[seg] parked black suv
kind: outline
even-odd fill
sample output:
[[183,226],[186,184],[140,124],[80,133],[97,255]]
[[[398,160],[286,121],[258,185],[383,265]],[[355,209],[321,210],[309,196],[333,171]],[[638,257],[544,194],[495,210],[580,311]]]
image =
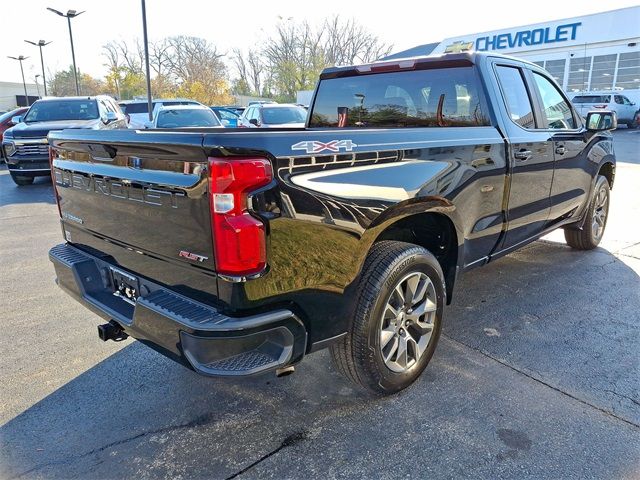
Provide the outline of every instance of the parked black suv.
[[126,119],[120,108],[112,98],[107,96],[97,96],[93,97],[73,97],[42,99],[35,102],[23,116],[14,117],[15,126],[5,131],[2,143],[5,158],[12,178],[17,185],[28,185],[33,183],[35,177],[50,175],[48,135],[50,131],[68,129],[86,129],[95,130],[127,128]]

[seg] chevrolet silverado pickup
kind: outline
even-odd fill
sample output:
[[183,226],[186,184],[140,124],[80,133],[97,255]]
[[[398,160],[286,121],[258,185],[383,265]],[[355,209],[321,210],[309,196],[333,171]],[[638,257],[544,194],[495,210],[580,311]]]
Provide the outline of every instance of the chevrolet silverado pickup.
[[91,129],[96,130],[126,128],[126,118],[112,98],[107,96],[98,96],[94,97],[79,97],[49,98],[38,100],[23,114],[11,118],[15,126],[5,131],[1,140],[5,159],[12,179],[19,186],[31,185],[37,176],[50,176],[48,135],[50,131],[66,129]]
[[101,340],[123,340],[129,335],[198,373],[213,376],[241,376],[270,371],[287,375],[305,355],[329,346],[336,367],[356,384],[384,395],[404,389],[420,375],[433,355],[441,331],[445,304],[451,301],[457,276],[518,249],[552,230],[563,228],[568,245],[580,250],[595,249],[604,234],[615,170],[615,158],[610,130],[616,127],[615,113],[603,111],[590,112],[584,121],[548,73],[534,64],[506,57],[475,52],[326,69],[321,74],[304,128],[262,130],[228,129],[93,131],[67,130],[50,134],[52,172],[65,242],[49,250],[60,287],[108,322],[97,327]]

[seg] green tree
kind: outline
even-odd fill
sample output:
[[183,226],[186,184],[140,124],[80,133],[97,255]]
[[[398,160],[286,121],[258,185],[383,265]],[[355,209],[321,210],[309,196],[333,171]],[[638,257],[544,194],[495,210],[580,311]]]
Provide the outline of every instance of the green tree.
[[[48,89],[51,96],[76,96],[75,80],[72,65],[67,70],[57,71],[48,81]],[[79,86],[81,95],[95,95],[103,92],[105,88],[104,82],[89,75],[79,72],[78,77]]]

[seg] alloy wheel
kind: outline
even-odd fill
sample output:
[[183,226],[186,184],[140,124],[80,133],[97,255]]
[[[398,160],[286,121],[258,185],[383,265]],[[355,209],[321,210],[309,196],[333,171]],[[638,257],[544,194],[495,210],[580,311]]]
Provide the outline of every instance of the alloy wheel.
[[394,372],[399,373],[407,372],[417,365],[422,355],[426,350],[433,333],[438,305],[434,284],[426,274],[421,272],[413,272],[406,275],[398,282],[388,298],[382,315],[380,337],[380,348],[385,365]]

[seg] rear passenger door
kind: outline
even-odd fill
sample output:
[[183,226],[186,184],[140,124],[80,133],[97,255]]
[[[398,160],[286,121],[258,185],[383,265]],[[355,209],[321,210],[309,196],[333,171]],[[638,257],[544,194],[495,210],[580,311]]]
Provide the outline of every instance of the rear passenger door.
[[543,71],[529,71],[533,91],[537,99],[541,115],[540,130],[545,132],[553,142],[554,172],[551,194],[551,208],[549,219],[551,223],[572,215],[586,202],[590,191],[592,179],[595,174],[596,165],[588,160],[586,148],[587,144],[582,124],[571,108],[571,104],[559,87]]
[[550,198],[554,167],[553,141],[547,131],[538,129],[540,121],[536,100],[526,79],[528,74],[521,64],[504,60],[496,60],[493,66],[498,80],[502,103],[498,102],[505,118],[504,127],[506,136],[509,140],[507,147],[510,173],[510,185],[506,215],[507,229],[502,246],[502,250],[514,248],[540,233],[544,228],[549,216],[551,203]]

